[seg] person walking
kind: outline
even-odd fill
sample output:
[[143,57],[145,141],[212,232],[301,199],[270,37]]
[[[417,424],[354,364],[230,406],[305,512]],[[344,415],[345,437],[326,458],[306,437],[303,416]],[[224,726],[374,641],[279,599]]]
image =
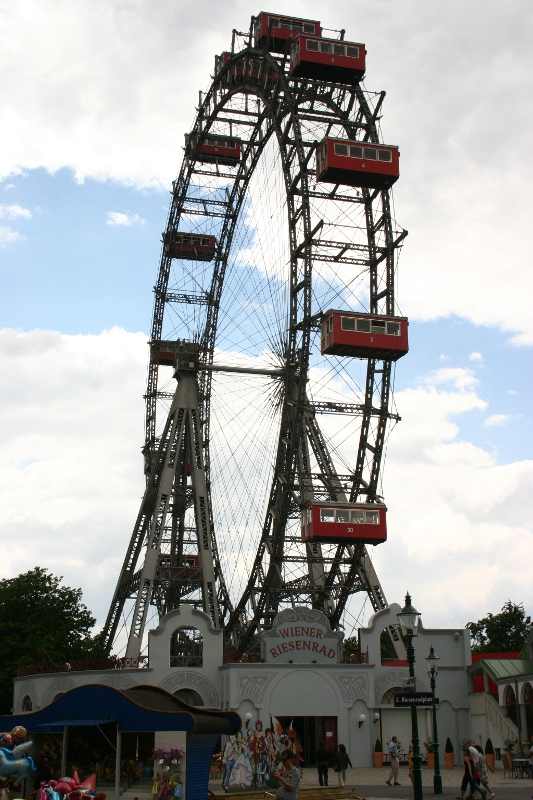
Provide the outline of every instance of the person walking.
[[392,736],[388,746],[388,751],[390,755],[390,764],[391,764],[389,777],[385,783],[390,786],[393,782],[396,787],[401,785],[398,780],[399,774],[399,762],[400,746],[396,736]]
[[319,745],[316,755],[318,776],[320,786],[328,786],[328,775],[330,760],[330,755],[326,748],[325,742],[322,740]]
[[297,765],[297,757],[289,750],[285,750],[281,755],[282,767],[273,773],[273,777],[279,782],[279,786],[276,791],[276,800],[298,800],[298,791],[301,778],[301,771]]
[[487,800],[488,792],[486,788],[481,782],[481,768],[482,768],[480,752],[471,744],[468,748],[471,764],[471,773],[472,775],[470,785],[470,796],[473,796],[476,791],[481,794],[483,800]]
[[335,766],[334,768],[338,776],[338,785],[341,787],[345,786],[346,780],[346,771],[348,766],[352,767],[351,761],[344,745],[339,743],[335,757]]

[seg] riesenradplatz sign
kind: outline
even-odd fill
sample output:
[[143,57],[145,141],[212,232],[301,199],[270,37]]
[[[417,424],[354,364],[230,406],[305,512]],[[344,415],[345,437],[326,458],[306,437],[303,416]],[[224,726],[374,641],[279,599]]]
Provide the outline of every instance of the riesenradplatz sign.
[[[407,691],[403,692],[397,692],[394,696],[394,707],[408,707],[412,705],[427,707],[431,707],[433,703],[433,697],[431,692],[420,692]],[[437,706],[440,701],[436,697],[434,701]]]

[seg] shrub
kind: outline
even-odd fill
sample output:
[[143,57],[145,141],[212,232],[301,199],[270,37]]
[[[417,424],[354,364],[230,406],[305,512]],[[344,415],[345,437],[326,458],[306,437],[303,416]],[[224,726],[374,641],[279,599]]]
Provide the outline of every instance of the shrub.
[[445,752],[448,753],[452,753],[454,752],[454,748],[450,738],[448,737],[447,737],[445,745]]
[[383,752],[383,749],[381,741],[379,738],[377,738],[375,743],[374,750],[376,752]]

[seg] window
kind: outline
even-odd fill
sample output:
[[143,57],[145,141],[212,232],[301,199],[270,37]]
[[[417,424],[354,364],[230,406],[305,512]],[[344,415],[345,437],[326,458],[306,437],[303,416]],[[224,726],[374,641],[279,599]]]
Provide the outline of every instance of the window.
[[381,334],[385,334],[386,330],[386,325],[385,321],[379,320],[371,320],[371,332]]
[[335,510],[330,508],[320,508],[320,518],[321,522],[327,523],[331,523],[335,522]]
[[346,49],[346,52],[347,56],[353,58],[358,59],[359,57],[359,48],[355,47],[350,47],[349,45]]
[[379,513],[376,511],[366,511],[365,514],[365,522],[368,524],[379,524]]
[[319,49],[319,44],[317,40],[311,39],[307,39],[306,42],[306,49],[309,51],[318,51]]
[[370,320],[368,319],[358,319],[357,322],[357,330],[361,332],[365,332],[369,333],[370,331]]
[[335,143],[334,147],[334,151],[336,155],[342,155],[347,156],[348,154],[348,149],[347,145],[338,143]]
[[298,22],[293,22],[292,25],[292,30],[300,32],[303,32],[303,24]]
[[170,644],[170,667],[201,667],[203,664],[203,639],[200,631],[196,628],[186,628],[180,628],[173,633]]
[[280,28],[289,29],[290,31],[291,27],[291,23],[289,21],[285,20],[280,20],[279,23]]
[[392,155],[390,151],[388,150],[381,149],[377,152],[379,152],[379,161],[386,162],[391,162],[392,160]]
[[279,27],[280,23],[280,21],[279,20],[275,18],[271,18],[270,21],[270,28],[272,28]]
[[375,148],[371,148],[365,147],[364,152],[365,158],[369,159],[370,160],[377,160],[377,152]]
[[335,523],[350,523],[350,513],[349,509],[336,509],[335,514]]
[[363,149],[361,146],[357,146],[351,145],[350,148],[350,156],[354,158],[359,158],[360,160],[363,156]]
[[325,42],[321,42],[320,44],[320,48],[321,52],[331,54],[333,51],[332,45],[329,43]]
[[347,330],[351,331],[355,330],[355,319],[352,317],[341,317],[341,329],[343,330]]
[[328,321],[327,328],[330,333],[333,331],[333,317],[330,317]]
[[311,23],[303,23],[303,28],[306,33],[315,33],[315,25]]
[[356,510],[352,510],[350,513],[351,518],[351,522],[358,524],[363,524],[365,520],[365,511],[358,509]]
[[345,46],[343,45],[339,45],[335,44],[334,47],[335,56],[336,55],[344,56],[345,54]]
[[397,322],[387,322],[387,334],[392,335],[399,336],[400,334],[400,324]]

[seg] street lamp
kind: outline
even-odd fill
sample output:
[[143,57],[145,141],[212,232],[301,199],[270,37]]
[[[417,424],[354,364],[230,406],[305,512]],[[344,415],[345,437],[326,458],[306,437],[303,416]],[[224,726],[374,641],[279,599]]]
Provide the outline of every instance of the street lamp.
[[436,654],[432,645],[426,660],[428,667],[428,673],[430,680],[432,699],[433,744],[434,758],[434,773],[433,782],[435,794],[443,794],[442,781],[440,770],[439,748],[437,722],[437,712],[435,698],[436,677],[438,673],[438,664],[439,658]]
[[[409,593],[407,593],[405,599],[405,605],[397,615],[406,643],[406,647],[412,693],[416,692],[415,675],[414,670],[415,656],[413,644],[413,639],[417,634],[417,626],[420,613],[413,607]],[[416,698],[413,697],[413,701],[410,706],[411,714],[412,739],[413,751],[413,784],[414,800],[423,800],[421,766],[421,760],[419,746],[418,724],[417,717]]]

